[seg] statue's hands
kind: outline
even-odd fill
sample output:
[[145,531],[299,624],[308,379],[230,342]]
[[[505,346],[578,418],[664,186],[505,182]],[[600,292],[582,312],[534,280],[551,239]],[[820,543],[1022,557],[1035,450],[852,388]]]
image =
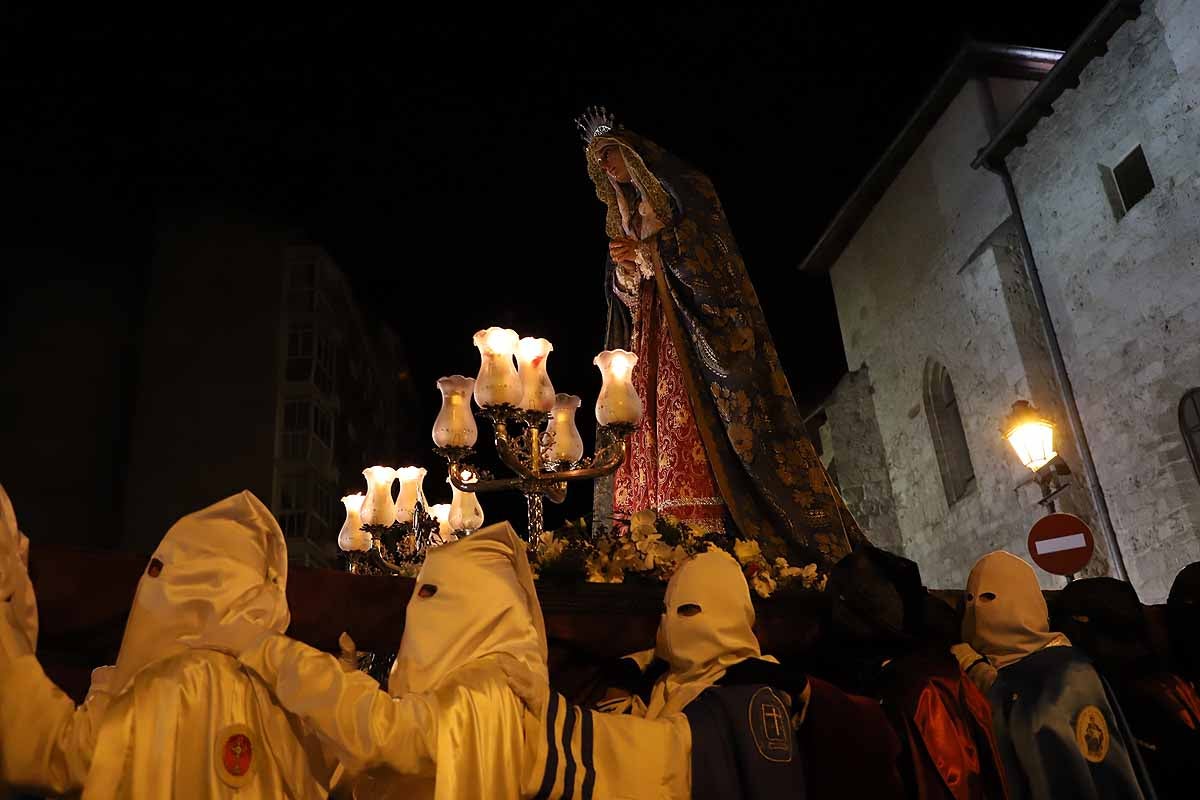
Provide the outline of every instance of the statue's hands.
[[636,259],[638,241],[627,238],[620,238],[609,241],[609,253],[611,258],[619,265],[623,262],[635,263]]

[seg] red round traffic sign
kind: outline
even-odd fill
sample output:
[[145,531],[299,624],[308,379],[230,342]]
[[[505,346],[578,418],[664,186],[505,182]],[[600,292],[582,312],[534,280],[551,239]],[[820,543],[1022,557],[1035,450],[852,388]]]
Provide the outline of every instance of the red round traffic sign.
[[1077,516],[1065,513],[1054,513],[1046,516],[1034,524],[1029,533],[1027,545],[1033,561],[1043,570],[1056,575],[1069,576],[1081,570],[1091,559],[1095,547],[1093,535],[1087,524]]

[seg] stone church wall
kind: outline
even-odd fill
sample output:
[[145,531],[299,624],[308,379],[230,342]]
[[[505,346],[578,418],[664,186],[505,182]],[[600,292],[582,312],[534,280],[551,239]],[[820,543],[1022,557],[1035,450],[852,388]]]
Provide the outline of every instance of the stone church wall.
[[[1162,602],[1178,569],[1200,558],[1200,483],[1185,450],[1178,419],[1179,401],[1186,390],[1200,385],[1200,3],[1189,0],[1146,2],[1141,16],[1120,28],[1109,42],[1109,53],[1093,61],[1081,76],[1078,89],[1067,91],[1008,161],[1080,411],[1131,579],[1146,603]],[[1122,217],[1114,210],[1101,175],[1140,144],[1153,177],[1155,188]]]

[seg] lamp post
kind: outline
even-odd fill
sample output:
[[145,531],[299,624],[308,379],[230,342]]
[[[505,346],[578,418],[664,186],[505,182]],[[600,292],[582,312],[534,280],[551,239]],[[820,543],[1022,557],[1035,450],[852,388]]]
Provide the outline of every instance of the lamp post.
[[1001,425],[1001,434],[1010,445],[1023,465],[1033,473],[1030,481],[1038,483],[1042,491],[1042,499],[1038,502],[1050,512],[1056,512],[1054,497],[1070,485],[1062,479],[1071,473],[1069,466],[1054,449],[1054,425],[1026,400],[1017,400]]

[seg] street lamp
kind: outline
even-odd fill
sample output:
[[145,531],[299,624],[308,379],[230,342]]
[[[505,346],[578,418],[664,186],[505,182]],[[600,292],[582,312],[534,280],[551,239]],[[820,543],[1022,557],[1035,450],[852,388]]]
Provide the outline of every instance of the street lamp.
[[1037,410],[1027,401],[1019,400],[1014,403],[1012,410],[1005,420],[1002,430],[1003,438],[1007,440],[1024,466],[1035,472],[1054,459],[1057,454],[1053,449],[1054,425],[1039,414]]
[[1011,411],[1006,417],[1001,427],[1001,434],[1012,448],[1023,465],[1033,473],[1032,481],[1038,483],[1042,490],[1043,497],[1039,504],[1046,506],[1051,513],[1055,511],[1053,497],[1070,485],[1061,481],[1061,477],[1070,474],[1070,468],[1054,449],[1054,425],[1026,400],[1019,400],[1014,403]]

